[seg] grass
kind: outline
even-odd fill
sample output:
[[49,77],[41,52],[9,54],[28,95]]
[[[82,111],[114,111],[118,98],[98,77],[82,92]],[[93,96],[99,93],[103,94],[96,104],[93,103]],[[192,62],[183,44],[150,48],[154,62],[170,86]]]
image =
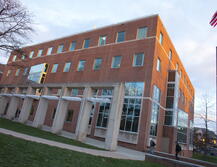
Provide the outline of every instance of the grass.
[[194,153],[193,156],[193,158],[200,160],[207,161],[213,163],[217,163],[217,157],[215,156],[210,156],[196,153]]
[[82,147],[93,149],[96,149],[103,150],[103,149],[86,144],[75,140],[71,139],[56,135],[52,133],[41,130],[37,128],[32,127],[19,123],[15,122],[2,118],[0,118],[0,128],[2,128],[14,131],[25,134],[29,135],[46,139],[63,143],[77,146]]
[[114,166],[123,167],[164,167],[158,164],[143,161],[123,160],[94,156],[86,154],[59,148],[33,142],[27,141],[10,136],[6,135],[0,134],[0,161],[1,167],[41,167],[103,167],[116,167]]

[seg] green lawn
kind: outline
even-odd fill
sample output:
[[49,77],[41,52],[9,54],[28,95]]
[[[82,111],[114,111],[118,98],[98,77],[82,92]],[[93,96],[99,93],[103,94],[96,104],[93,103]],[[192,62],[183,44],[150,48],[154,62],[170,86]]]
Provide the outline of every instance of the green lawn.
[[147,162],[143,161],[121,160],[109,158],[99,157],[73,151],[62,149],[55,147],[23,140],[11,136],[0,134],[0,166],[3,167],[116,167],[157,167],[164,167],[161,165]]
[[93,149],[97,149],[102,150],[102,149],[86,144],[83,143],[75,140],[71,139],[56,135],[52,133],[41,130],[37,128],[32,127],[19,123],[15,122],[2,118],[0,118],[0,128],[2,128],[18,132],[29,135],[42,138],[47,139],[64,143],[77,146],[89,148]]
[[193,158],[200,160],[206,161],[214,163],[217,163],[217,157],[215,156],[209,156],[201,154],[194,153],[193,156]]

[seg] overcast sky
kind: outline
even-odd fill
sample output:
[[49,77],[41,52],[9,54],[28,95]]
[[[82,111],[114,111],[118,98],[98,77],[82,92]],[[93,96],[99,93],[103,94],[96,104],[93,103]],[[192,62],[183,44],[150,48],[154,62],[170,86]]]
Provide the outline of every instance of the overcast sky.
[[[32,42],[27,44],[29,45],[53,39],[60,37],[69,35],[99,27],[125,21],[136,18],[154,14],[159,14],[172,40],[196,90],[196,98],[200,97],[200,95],[208,92],[215,103],[216,90],[215,81],[216,56],[217,36],[217,28],[210,27],[209,22],[217,9],[217,0],[136,0],[56,0],[20,0],[30,11],[34,16],[36,34],[32,36]],[[215,113],[216,109],[214,105],[213,111],[209,113],[211,119],[215,119]],[[0,57],[0,63],[6,63],[6,58]],[[195,111],[198,112],[199,110],[198,104]],[[214,129],[214,123],[210,126]]]

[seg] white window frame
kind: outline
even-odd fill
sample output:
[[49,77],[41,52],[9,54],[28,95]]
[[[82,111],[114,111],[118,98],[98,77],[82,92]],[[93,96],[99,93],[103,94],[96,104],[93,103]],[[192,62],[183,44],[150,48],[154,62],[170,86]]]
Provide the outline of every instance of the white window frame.
[[[111,68],[115,68],[114,69],[122,67],[121,66],[122,56],[114,56],[112,59],[112,60]],[[118,67],[114,67],[115,58],[117,57],[120,57],[120,63]]]
[[157,58],[156,69],[156,70],[160,72],[161,70],[161,62],[160,58]]
[[[52,68],[51,73],[56,73],[58,69],[58,64],[53,64]],[[55,71],[54,72],[54,67],[57,66]]]
[[43,49],[39,49],[38,52],[37,57],[41,57],[43,52]]
[[[144,53],[135,53],[133,59],[133,67],[140,67],[144,66]],[[141,65],[136,65],[136,57],[140,54],[142,54],[143,55],[142,60],[142,61]]]
[[47,51],[47,55],[51,55],[53,50],[53,47],[49,47]]
[[[71,66],[71,62],[66,62],[64,66],[63,72],[68,72],[70,71]],[[69,65],[69,70],[67,71],[66,71],[66,67],[68,63]]]

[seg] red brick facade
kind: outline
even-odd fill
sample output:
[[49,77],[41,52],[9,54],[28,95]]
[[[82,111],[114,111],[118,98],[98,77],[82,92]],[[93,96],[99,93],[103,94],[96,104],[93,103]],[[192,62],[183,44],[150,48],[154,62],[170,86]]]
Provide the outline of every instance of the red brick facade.
[[[144,97],[152,97],[153,85],[156,85],[161,91],[161,98],[160,105],[166,108],[168,70],[174,70],[181,71],[181,77],[179,87],[184,97],[184,102],[179,99],[178,107],[188,113],[188,119],[192,121],[194,112],[193,108],[194,98],[194,89],[181,61],[158,15],[154,15],[149,17],[143,18],[90,31],[46,42],[23,48],[27,56],[21,61],[21,56],[17,55],[18,58],[13,62],[13,58],[16,53],[12,53],[5,69],[1,83],[2,85],[25,84],[27,79],[23,74],[25,68],[29,68],[34,65],[43,63],[47,63],[49,66],[45,81],[44,83],[90,83],[137,82],[145,82],[144,93]],[[119,142],[120,145],[140,150],[146,150],[148,145],[150,124],[150,118],[152,102],[145,99],[142,103],[142,109],[140,119],[137,144],[130,144],[126,142]],[[176,136],[174,139],[175,129],[164,125],[165,110],[160,107],[159,115],[157,136],[156,140],[157,144],[157,150],[162,152],[164,144],[162,138],[167,137],[171,139],[168,153],[174,153]],[[70,132],[75,132],[76,125],[80,106],[77,102],[70,102],[69,108],[74,110],[72,122],[65,122],[63,129]],[[52,126],[52,115],[57,102],[50,101],[44,124],[48,126]],[[144,65],[140,67],[133,67],[133,58],[136,53],[144,53]],[[147,37],[144,39],[137,39],[137,32],[139,27],[147,27]],[[111,68],[112,60],[113,56],[122,56],[120,68]],[[94,134],[98,112],[95,112],[89,135],[94,138],[98,138]],[[102,58],[101,70],[93,70],[93,66],[95,58]],[[125,41],[117,43],[116,38],[117,33],[125,30]],[[106,45],[102,46],[98,46],[98,42],[101,35],[107,35]],[[77,67],[80,60],[86,60],[84,71],[77,71]],[[69,72],[63,72],[64,66],[66,62],[72,62],[71,67]],[[82,48],[84,39],[90,39],[90,44],[89,48]],[[76,47],[74,51],[69,51],[70,43],[76,40]],[[57,49],[60,44],[64,44],[64,49],[62,53],[57,53]],[[59,64],[57,72],[53,73],[51,72],[53,64]],[[161,63],[161,68],[160,72],[156,70],[157,62],[159,58]],[[51,55],[47,55],[47,48],[54,47]],[[38,49],[43,49],[42,56],[37,57]],[[160,45],[159,38],[161,32],[163,35],[163,43]],[[34,51],[34,56],[30,60],[29,56],[30,51]],[[172,57],[170,61],[168,56],[170,49],[172,52]],[[18,76],[14,76],[18,68],[21,70]],[[33,120],[35,112],[30,116],[28,120]],[[12,71],[8,75],[8,70]],[[178,62],[178,68],[175,66]],[[184,147],[188,148],[188,144]]]

